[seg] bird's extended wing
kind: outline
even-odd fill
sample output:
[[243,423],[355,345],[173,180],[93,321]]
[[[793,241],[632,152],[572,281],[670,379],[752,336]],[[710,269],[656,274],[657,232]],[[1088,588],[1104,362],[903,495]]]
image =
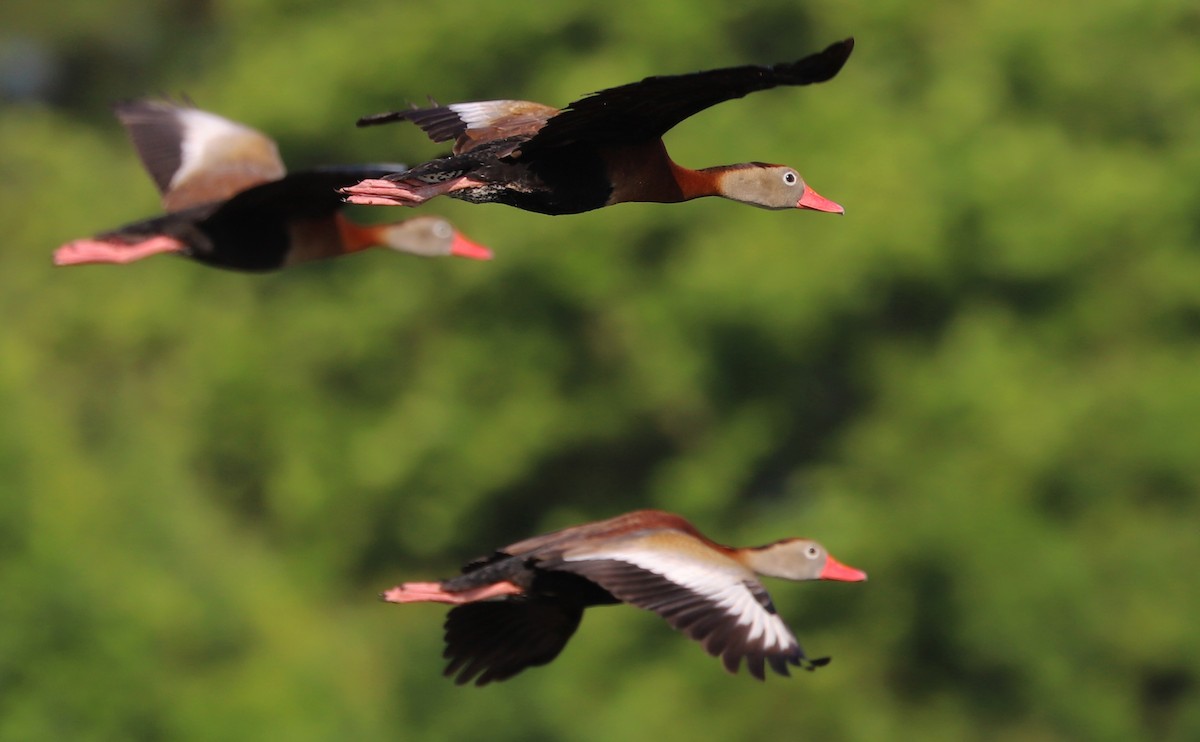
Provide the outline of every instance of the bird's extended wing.
[[532,102],[516,100],[493,100],[461,103],[377,114],[360,118],[357,123],[361,127],[406,120],[416,124],[435,142],[455,140],[454,154],[468,153],[478,146],[513,137],[527,138],[537,132],[547,120],[559,112],[555,108]]
[[764,66],[751,65],[718,69],[679,75],[649,77],[640,81],[596,92],[572,103],[551,119],[521,150],[526,154],[536,150],[585,142],[599,145],[641,142],[658,138],[680,122],[711,106],[755,92],[781,86],[805,85],[827,81],[838,73],[850,55],[854,44],[851,38],[833,44],[823,51],[793,62]]
[[568,552],[553,569],[571,572],[591,580],[622,601],[659,614],[675,628],[702,644],[707,652],[721,658],[729,672],[736,672],[744,657],[751,675],[764,679],[764,666],[767,662],[779,674],[788,675],[788,664],[808,666],[800,645],[776,612],[767,592],[758,581],[733,570],[727,570],[700,562],[686,554],[646,550],[617,543],[610,547],[594,550],[585,558],[572,559]]
[[274,141],[255,129],[191,106],[158,99],[141,99],[119,103],[114,108],[117,117],[126,129],[142,163],[155,182],[162,196],[164,207],[170,211],[226,199],[245,189],[283,177],[286,171]]
[[450,661],[443,674],[454,678],[458,685],[473,681],[479,686],[509,678],[529,667],[543,665],[557,657],[577,628],[582,617],[583,608],[576,604],[534,598],[526,600],[483,601],[456,606],[448,613],[445,625],[445,658]]

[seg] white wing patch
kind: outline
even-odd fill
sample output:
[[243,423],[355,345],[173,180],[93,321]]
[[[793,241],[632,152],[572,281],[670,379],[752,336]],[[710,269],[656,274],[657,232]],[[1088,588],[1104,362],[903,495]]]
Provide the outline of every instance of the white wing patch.
[[569,551],[561,556],[564,562],[582,562],[600,560],[620,561],[660,576],[698,595],[738,625],[747,627],[747,642],[769,654],[790,653],[799,643],[779,616],[768,611],[748,588],[746,581],[754,578],[750,572],[736,562],[716,553],[696,556],[685,551],[666,548],[649,548],[636,538],[623,542],[610,543],[596,548]]
[[265,182],[282,178],[286,172],[274,141],[255,129],[199,109],[179,109],[178,118],[184,131],[180,144],[180,164],[170,183],[172,189],[194,177],[227,170],[254,173],[256,182]]
[[446,107],[456,113],[468,129],[486,128],[499,119],[511,114],[513,107],[523,102],[514,100],[495,100],[487,101],[456,103]]

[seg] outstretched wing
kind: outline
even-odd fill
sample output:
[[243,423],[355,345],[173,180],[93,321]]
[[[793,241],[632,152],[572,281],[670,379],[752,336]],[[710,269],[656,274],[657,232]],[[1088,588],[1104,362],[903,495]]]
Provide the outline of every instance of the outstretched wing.
[[143,165],[156,183],[167,211],[174,211],[206,203],[224,200],[251,187],[282,178],[286,172],[274,141],[257,130],[191,106],[158,99],[142,99],[120,103],[115,106],[115,114],[126,129]]
[[587,554],[567,552],[551,568],[580,575],[597,584],[622,601],[659,614],[675,628],[702,644],[708,653],[720,657],[729,672],[736,672],[744,657],[751,675],[764,679],[764,665],[768,663],[779,674],[788,675],[788,664],[809,667],[823,662],[809,663],[792,633],[777,614],[766,590],[752,575],[731,560],[728,565],[698,556],[684,548],[645,548],[640,538],[587,549]]
[[473,681],[479,686],[509,678],[529,667],[544,665],[556,658],[577,628],[582,618],[583,608],[577,604],[532,598],[523,600],[484,601],[456,606],[448,614],[445,624],[445,657],[450,661],[443,674],[454,679],[458,685]]
[[833,44],[823,51],[794,62],[765,66],[740,66],[679,75],[650,77],[641,81],[600,91],[572,103],[551,119],[522,149],[522,153],[581,142],[600,144],[634,143],[659,138],[678,123],[711,106],[755,92],[781,86],[805,85],[827,81],[839,72],[853,50],[854,40],[850,38]]
[[405,120],[415,123],[435,142],[455,140],[454,154],[467,153],[480,145],[514,137],[527,138],[542,128],[548,119],[558,113],[557,109],[533,102],[514,100],[494,100],[462,103],[378,114],[360,118],[357,123],[360,127]]

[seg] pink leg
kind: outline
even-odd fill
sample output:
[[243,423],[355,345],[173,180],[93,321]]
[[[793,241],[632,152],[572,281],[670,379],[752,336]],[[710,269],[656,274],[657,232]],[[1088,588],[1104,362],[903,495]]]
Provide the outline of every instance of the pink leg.
[[418,185],[404,181],[395,181],[380,179],[366,179],[352,187],[340,189],[342,193],[347,194],[346,201],[353,204],[368,205],[399,205],[416,206],[431,198],[465,188],[483,186],[482,182],[460,177],[443,183]]
[[135,243],[86,239],[75,240],[60,247],[54,254],[54,263],[59,266],[95,263],[104,263],[125,264],[157,254],[183,251],[187,247],[175,238],[160,235]]
[[422,583],[416,582],[404,583],[381,594],[383,601],[395,603],[434,602],[452,604],[463,604],[508,595],[518,595],[524,592],[522,588],[508,581],[502,581],[493,584],[458,592],[445,591],[439,583]]

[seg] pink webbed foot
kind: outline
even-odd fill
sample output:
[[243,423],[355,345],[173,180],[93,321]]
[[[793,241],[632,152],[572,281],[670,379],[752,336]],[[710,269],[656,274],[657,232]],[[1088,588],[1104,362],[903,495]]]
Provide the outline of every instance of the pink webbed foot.
[[347,195],[346,201],[353,204],[368,205],[401,205],[416,206],[428,199],[403,183],[381,179],[366,179],[354,186],[341,189],[342,193]]
[[523,589],[507,580],[489,585],[464,591],[450,592],[443,589],[440,583],[422,583],[416,582],[404,583],[388,590],[381,594],[381,599],[387,602],[396,603],[433,602],[452,604],[462,604],[510,595],[523,594]]
[[484,183],[465,177],[458,177],[444,182],[429,184],[418,184],[412,181],[395,181],[383,179],[366,179],[352,187],[341,189],[341,193],[346,194],[348,203],[364,205],[398,205],[415,206],[437,196],[452,193],[457,190],[482,186]]
[[126,243],[118,241],[109,241],[86,238],[70,242],[57,249],[54,254],[54,264],[60,266],[96,263],[125,264],[158,254],[183,251],[187,248],[182,242],[170,237],[160,235],[135,243]]

